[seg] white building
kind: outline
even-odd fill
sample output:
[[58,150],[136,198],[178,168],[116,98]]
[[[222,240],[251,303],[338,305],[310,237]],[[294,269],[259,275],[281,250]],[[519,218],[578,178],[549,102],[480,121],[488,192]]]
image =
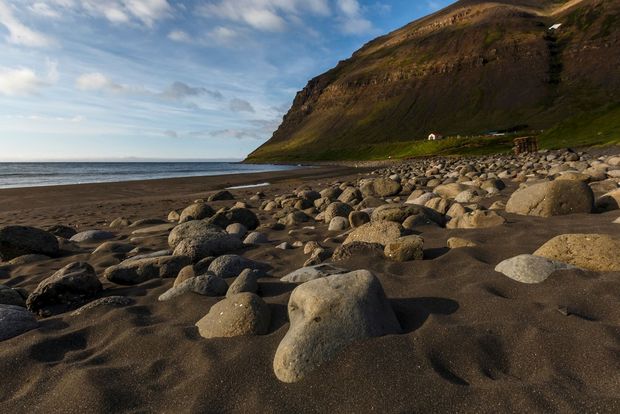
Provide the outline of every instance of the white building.
[[431,141],[440,140],[444,137],[441,134],[437,133],[432,133],[428,136],[428,140]]

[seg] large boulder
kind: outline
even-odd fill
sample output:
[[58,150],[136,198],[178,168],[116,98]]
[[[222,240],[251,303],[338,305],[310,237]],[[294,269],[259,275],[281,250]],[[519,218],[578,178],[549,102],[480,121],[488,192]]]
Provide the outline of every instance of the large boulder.
[[564,234],[553,238],[546,243],[533,253],[535,255],[570,264],[585,269],[596,271],[620,271],[620,239],[602,234]]
[[307,266],[296,270],[279,279],[283,282],[292,283],[302,283],[336,274],[347,273],[346,269],[339,268],[327,263],[310,266]]
[[563,180],[556,180],[554,181],[541,183],[532,185],[518,190],[512,194],[506,206],[506,211],[512,213],[545,217],[581,213],[588,213],[592,212],[594,200],[593,192],[587,184],[581,181]]
[[347,260],[354,257],[361,257],[383,259],[384,257],[384,246],[377,243],[370,243],[358,241],[354,241],[337,247],[332,255],[332,261],[337,262]]
[[16,257],[28,254],[41,254],[49,256],[56,256],[59,251],[59,246],[58,241],[55,236],[48,232],[37,228],[24,226],[5,226],[0,228],[0,260],[8,261]]
[[273,364],[274,372],[279,380],[289,383],[298,381],[323,363],[332,359],[350,343],[368,338],[399,333],[401,328],[378,280],[370,271],[360,270],[354,272],[317,279],[300,285],[292,292],[288,306],[290,327],[277,349]]
[[93,267],[89,264],[84,262],[74,262],[62,268],[46,279],[42,281],[28,297],[27,302],[27,306],[31,311],[37,312],[51,306],[61,304],[68,305],[82,302],[104,290]]
[[338,217],[343,217],[348,218],[349,214],[353,211],[353,208],[349,205],[345,203],[339,202],[334,202],[329,204],[324,213],[324,221],[329,224],[333,218]]
[[240,207],[242,208],[234,208],[225,211],[221,211],[205,221],[211,224],[217,225],[218,227],[225,228],[229,225],[235,223],[243,224],[247,229],[252,230],[256,229],[260,223],[258,218],[254,212],[250,209]]
[[175,278],[183,268],[191,263],[190,259],[185,256],[162,256],[160,257],[137,259],[129,259],[124,261],[117,265],[107,268],[104,273],[104,277],[111,282],[122,285],[135,285],[152,279],[161,278]]
[[461,193],[471,188],[470,186],[464,184],[458,183],[450,183],[448,184],[444,184],[436,186],[433,190],[433,194],[434,193],[444,198],[452,199],[456,197]]
[[350,232],[343,244],[345,245],[350,243],[357,242],[376,243],[384,246],[404,235],[405,235],[405,229],[397,222],[382,220],[377,221],[373,221],[356,228]]
[[180,215],[179,223],[185,223],[189,221],[205,219],[214,216],[215,212],[210,206],[205,203],[194,203],[183,210]]
[[228,297],[212,306],[209,312],[201,319],[196,324],[201,336],[207,338],[236,337],[240,336],[263,335],[268,332],[271,319],[271,313],[267,304],[258,295],[251,293],[245,292]]
[[171,231],[168,237],[168,244],[173,249],[177,247],[184,239],[199,239],[211,233],[223,233],[224,231],[219,227],[200,220],[194,220],[175,226]]
[[7,305],[11,305],[25,307],[27,294],[24,294],[23,291],[16,289],[0,284],[0,304]]
[[401,237],[389,243],[385,246],[384,253],[386,257],[396,261],[403,262],[413,260],[423,260],[423,252],[424,240],[422,237],[415,235],[410,235]]
[[602,211],[609,211],[616,210],[620,208],[620,189],[616,189],[605,194],[600,197],[596,200],[596,206],[597,210]]
[[501,225],[505,223],[506,219],[495,212],[491,210],[477,210],[464,214],[464,215],[452,218],[445,226],[449,229],[464,229],[487,228]]
[[[206,229],[196,236],[192,237],[181,238],[176,245],[173,254],[176,256],[188,256],[193,262],[197,262],[206,257],[212,256],[216,256],[242,249],[244,246],[243,242],[237,237],[229,234],[220,228],[214,226]],[[174,234],[176,227],[169,237],[169,244],[173,245],[179,239],[178,234]],[[173,238],[173,242],[171,244],[171,238]],[[195,223],[189,222],[185,224]]]
[[0,342],[1,342],[22,334],[38,327],[38,323],[34,315],[21,306],[17,306],[4,304],[0,304]]
[[495,271],[501,273],[514,280],[522,283],[533,284],[540,283],[544,281],[554,272],[558,270],[574,269],[575,267],[571,265],[542,257],[525,254],[507,259],[501,262],[495,267]]

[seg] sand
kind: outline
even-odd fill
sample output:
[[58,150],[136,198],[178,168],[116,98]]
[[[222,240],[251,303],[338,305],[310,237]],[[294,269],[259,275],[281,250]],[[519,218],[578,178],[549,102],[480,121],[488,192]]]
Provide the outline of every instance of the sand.
[[[289,237],[288,230],[270,232],[271,245],[245,249],[242,255],[272,265],[271,276],[260,280],[260,292],[274,314],[268,336],[203,340],[194,325],[218,299],[189,294],[169,302],[157,302],[157,297],[172,285],[173,279],[152,280],[133,287],[120,287],[104,281],[105,295],[126,295],[136,302],[124,308],[101,307],[76,317],[67,312],[41,319],[41,328],[0,343],[0,413],[62,412],[67,413],[150,412],[238,412],[242,413],[371,412],[520,412],[620,412],[620,273],[561,271],[539,285],[523,285],[493,271],[496,264],[509,257],[532,252],[553,236],[565,233],[593,233],[620,234],[620,225],[610,224],[620,214],[616,212],[546,218],[505,215],[509,223],[489,229],[451,230],[427,226],[420,229],[425,241],[425,260],[399,263],[365,257],[338,263],[343,268],[372,270],[378,276],[406,333],[370,339],[353,345],[295,385],[278,382],[272,370],[273,355],[288,326],[286,308],[292,285],[280,283],[277,278],[302,266],[307,257],[301,249],[281,250],[274,248],[280,241],[321,241],[330,235],[325,224],[316,223],[317,231],[301,230]],[[353,179],[365,170],[327,167],[294,171],[230,176],[4,190],[0,191],[0,224],[25,224],[42,227],[62,223],[82,229],[104,229],[114,218],[161,218],[216,189],[237,185],[271,182],[272,186],[231,191],[240,201],[261,190],[271,197],[305,184],[319,190],[335,179]],[[120,259],[111,255],[90,256],[94,243],[69,256],[18,267],[1,283],[30,290],[54,271],[75,260],[88,260],[99,273]],[[448,250],[446,240],[454,235],[478,242],[478,247]],[[139,245],[155,249],[167,248],[165,233],[145,238]],[[129,240],[132,229],[119,229],[117,240]],[[256,210],[262,222],[274,222],[270,214]],[[511,190],[484,203],[507,199]],[[215,207],[233,205],[234,201],[212,202]],[[570,314],[558,311],[566,306]]]

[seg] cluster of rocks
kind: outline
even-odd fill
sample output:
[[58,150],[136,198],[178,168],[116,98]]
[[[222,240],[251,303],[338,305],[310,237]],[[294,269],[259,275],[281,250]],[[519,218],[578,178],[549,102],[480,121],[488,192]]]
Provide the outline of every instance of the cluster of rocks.
[[[111,254],[120,259],[102,273],[105,284],[136,285],[153,279],[174,278],[171,287],[157,298],[163,303],[189,294],[220,298],[196,324],[201,337],[210,338],[269,334],[272,310],[261,296],[259,279],[270,276],[271,265],[244,258],[241,253],[256,246],[269,246],[283,250],[302,249],[306,257],[302,267],[282,277],[280,282],[300,284],[292,291],[288,304],[290,327],[275,353],[273,368],[280,381],[296,382],[356,340],[401,332],[401,328],[377,277],[368,270],[349,271],[343,263],[357,255],[401,262],[425,259],[423,233],[430,228],[471,229],[504,226],[511,214],[545,217],[570,214],[610,211],[620,207],[620,157],[590,158],[587,154],[570,151],[556,151],[513,156],[480,157],[476,159],[435,158],[397,164],[352,181],[330,183],[318,191],[307,186],[268,198],[261,191],[244,202],[236,201],[229,191],[220,191],[169,214],[166,219],[131,220],[121,217],[111,222],[110,231],[94,230],[79,232],[62,225],[45,230],[22,226],[0,227],[0,268],[61,256],[66,245],[93,246],[92,255]],[[132,299],[109,295],[91,264],[80,261],[71,263],[44,279],[32,292],[0,285],[0,341],[37,327],[36,314],[45,315],[56,307],[80,307],[71,314],[78,315],[101,306],[129,306]],[[520,283],[541,283],[558,270],[620,271],[619,240],[610,236],[569,234],[551,239],[532,254],[519,255],[497,264],[496,270]],[[167,236],[167,249],[151,252],[135,245],[152,234]],[[312,233],[319,227],[329,230],[329,238],[324,241],[301,241],[297,235]],[[477,242],[452,236],[447,242],[448,248],[476,248]],[[288,230],[289,240],[270,241],[267,232]],[[129,242],[116,239],[116,230],[131,229]],[[257,205],[260,214],[269,218],[262,223],[250,203]],[[221,201],[235,202],[231,207],[214,208]]]

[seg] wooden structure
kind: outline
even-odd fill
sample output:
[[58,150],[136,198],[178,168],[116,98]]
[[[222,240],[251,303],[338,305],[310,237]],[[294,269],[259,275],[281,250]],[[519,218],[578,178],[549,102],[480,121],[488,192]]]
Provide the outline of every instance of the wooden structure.
[[518,155],[524,153],[529,153],[538,151],[538,145],[536,137],[530,137],[522,137],[514,139],[514,145],[513,149],[515,154]]

